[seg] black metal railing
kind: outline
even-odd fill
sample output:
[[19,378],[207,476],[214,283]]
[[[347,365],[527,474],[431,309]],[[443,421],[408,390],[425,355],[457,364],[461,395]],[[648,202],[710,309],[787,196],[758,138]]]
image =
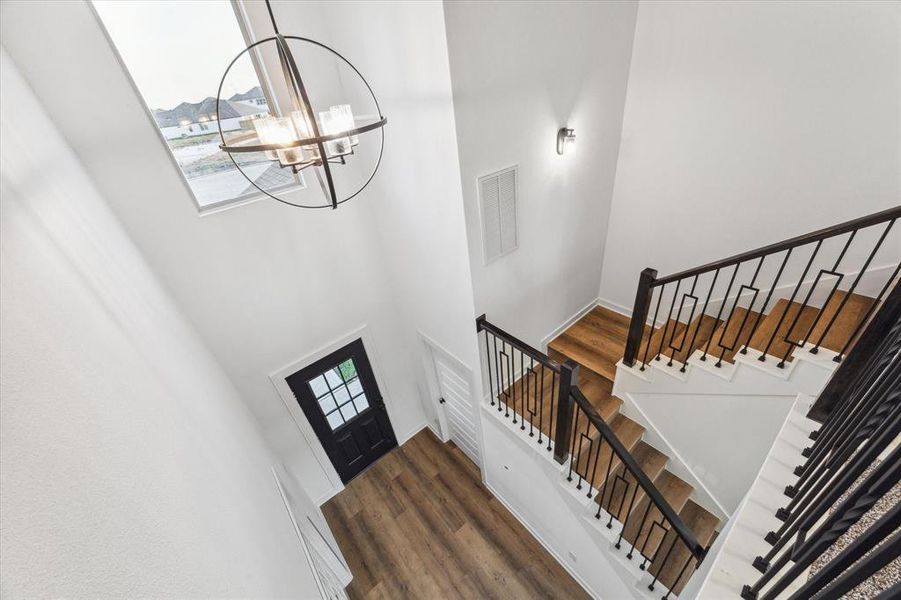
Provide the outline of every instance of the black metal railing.
[[[483,314],[477,320],[477,332],[485,332],[484,340],[487,372],[489,383],[489,403],[500,413],[509,418],[548,452],[553,452],[558,462],[563,463],[566,459],[565,451],[569,444],[570,434],[569,427],[560,426],[571,421],[571,408],[568,401],[570,388],[575,382],[577,364],[571,361],[560,363],[488,321]],[[567,399],[561,408],[559,398]]]
[[514,424],[525,435],[536,440],[539,450],[553,452],[556,461],[566,465],[567,479],[574,482],[577,490],[586,490],[587,498],[595,498],[598,505],[595,518],[605,518],[607,529],[620,528],[615,548],[628,547],[627,558],[640,557],[639,567],[653,576],[649,589],[654,590],[658,583],[666,588],[665,599],[680,591],[709,549],[699,543],[695,536],[577,386],[578,364],[573,361],[558,362],[490,322],[482,315],[477,320],[477,332],[484,332],[485,368],[488,377],[490,406]]
[[[852,316],[849,301],[872,264],[901,213],[901,207],[894,208],[664,277],[658,277],[655,269],[645,269],[640,276],[623,361],[625,365],[645,370],[650,362],[665,360],[669,367],[681,362],[680,371],[685,372],[690,355],[697,350],[701,361],[710,361],[719,368],[736,353],[746,354],[753,338],[759,362],[775,359],[777,367],[784,368],[797,348],[816,354],[825,346],[836,353],[832,360],[840,363],[901,269],[901,262],[890,264],[891,272],[875,298],[862,314],[856,306]],[[776,306],[779,300],[787,300],[781,309],[775,326],[760,330],[765,315]],[[853,264],[847,260],[849,249],[862,244],[866,255],[861,264]],[[856,319],[856,325],[849,335],[835,328],[836,321],[843,317]],[[788,273],[800,273],[786,280]]]
[[594,498],[597,508],[594,516],[609,529],[620,528],[614,547],[620,550],[624,544],[628,547],[627,558],[631,560],[637,553],[640,561],[639,568],[648,571],[653,577],[647,588],[653,591],[659,581],[666,589],[665,598],[680,591],[706,554],[708,549],[698,541],[695,535],[643,470],[636,460],[594,408],[578,387],[574,386],[570,391],[575,408],[569,466],[567,479],[575,483],[576,490],[585,490],[586,498]]
[[[847,363],[855,366],[853,372],[835,373],[820,396],[831,398],[831,410],[823,425],[811,435],[814,443],[803,451],[806,461],[794,470],[799,479],[784,490],[790,501],[775,514],[783,523],[778,530],[769,532],[765,539],[772,547],[768,553],[755,559],[754,565],[762,574],[759,580],[743,587],[742,598],[767,600],[782,597],[790,587],[795,587],[812,563],[901,480],[901,447],[889,451],[901,433],[901,286],[895,286],[864,334],[873,344],[867,348],[861,342],[851,351]],[[901,526],[901,510],[895,506],[826,565],[792,591],[790,598],[839,598],[901,554],[901,535],[888,536]]]

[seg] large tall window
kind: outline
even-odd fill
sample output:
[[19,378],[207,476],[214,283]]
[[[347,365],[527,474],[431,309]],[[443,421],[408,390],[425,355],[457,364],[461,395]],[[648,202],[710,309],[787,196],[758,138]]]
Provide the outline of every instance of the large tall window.
[[[269,114],[269,98],[249,53],[235,64],[222,91],[218,113],[215,100],[221,77],[228,63],[247,46],[231,0],[181,0],[177,2],[154,0],[93,0],[97,12],[193,193],[199,208],[207,209],[254,197],[261,193],[241,173],[226,153],[219,150],[219,125],[227,137],[252,128],[252,120]],[[237,157],[242,170],[260,187],[267,190],[304,185],[301,177],[275,165],[260,152]]]

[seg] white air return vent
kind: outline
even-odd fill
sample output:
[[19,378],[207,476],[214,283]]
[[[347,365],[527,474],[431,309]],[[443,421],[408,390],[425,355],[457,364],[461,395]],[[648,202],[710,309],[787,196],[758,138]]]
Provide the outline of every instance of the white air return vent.
[[516,227],[517,215],[516,200],[519,175],[515,166],[478,178],[479,201],[481,220],[484,260],[486,264],[516,249],[517,245],[517,232]]

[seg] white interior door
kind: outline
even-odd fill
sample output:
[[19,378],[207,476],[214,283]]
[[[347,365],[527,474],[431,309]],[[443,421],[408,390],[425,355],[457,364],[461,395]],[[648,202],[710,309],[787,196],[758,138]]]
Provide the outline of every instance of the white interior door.
[[481,466],[477,436],[477,432],[473,410],[472,396],[468,373],[440,353],[433,350],[432,354],[434,361],[440,397],[444,401],[440,404],[445,414],[449,437],[476,465]]

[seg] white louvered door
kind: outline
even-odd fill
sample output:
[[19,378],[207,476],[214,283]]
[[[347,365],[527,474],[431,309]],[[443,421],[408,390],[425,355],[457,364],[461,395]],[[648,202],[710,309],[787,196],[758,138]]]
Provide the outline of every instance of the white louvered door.
[[467,375],[438,353],[433,352],[437,378],[441,397],[444,401],[441,405],[444,410],[451,440],[478,466],[481,467],[475,420],[473,413],[472,398]]

